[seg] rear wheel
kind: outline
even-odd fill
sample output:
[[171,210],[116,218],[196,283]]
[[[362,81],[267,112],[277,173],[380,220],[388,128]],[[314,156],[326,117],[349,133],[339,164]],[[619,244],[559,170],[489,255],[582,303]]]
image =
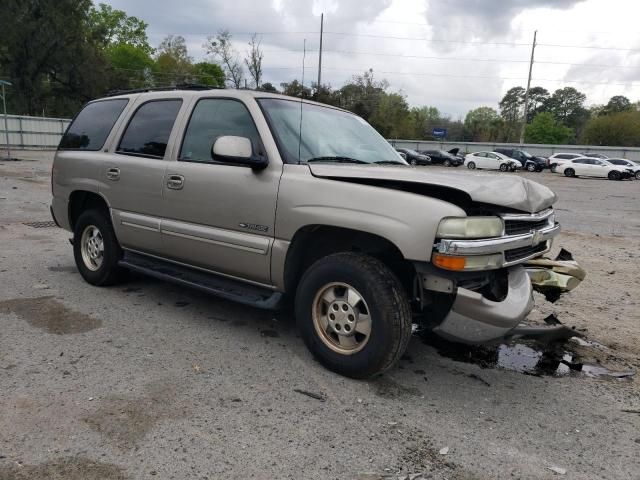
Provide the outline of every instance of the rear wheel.
[[73,248],[76,265],[81,275],[88,283],[98,286],[105,286],[113,284],[120,280],[126,271],[117,265],[122,256],[122,250],[117,240],[107,212],[102,210],[92,209],[82,213],[76,222],[74,229],[74,235]]
[[564,170],[564,175],[567,177],[573,177],[575,176],[575,172],[574,169],[568,168]]
[[471,170],[476,169],[476,166],[475,162],[471,161],[467,163],[467,168]]
[[620,180],[622,176],[620,172],[616,171],[610,171],[608,175],[608,178],[611,180]]
[[367,255],[354,253],[338,253],[320,259],[305,272],[298,286],[295,302],[297,324],[304,342],[316,358],[328,369],[349,377],[366,378],[380,374],[392,367],[405,351],[411,335],[412,319],[410,307],[404,290],[398,278],[380,261]]

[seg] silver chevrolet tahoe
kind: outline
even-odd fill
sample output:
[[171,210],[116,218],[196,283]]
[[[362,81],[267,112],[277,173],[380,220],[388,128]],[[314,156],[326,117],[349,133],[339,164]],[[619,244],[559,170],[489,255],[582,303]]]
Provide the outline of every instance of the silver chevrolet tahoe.
[[52,174],[52,214],[58,225],[72,232],[75,262],[85,281],[98,286],[114,284],[128,269],[194,287],[218,296],[262,308],[276,308],[290,298],[302,338],[313,354],[328,368],[350,377],[365,378],[386,371],[401,357],[409,342],[413,321],[446,338],[469,343],[481,343],[505,337],[527,316],[533,305],[531,283],[522,263],[546,253],[559,229],[552,207],[556,197],[548,188],[516,176],[430,170],[412,167],[364,120],[349,112],[317,103],[262,92],[186,88],[158,91],[130,92],[89,102],[78,114],[63,137],[55,157]]

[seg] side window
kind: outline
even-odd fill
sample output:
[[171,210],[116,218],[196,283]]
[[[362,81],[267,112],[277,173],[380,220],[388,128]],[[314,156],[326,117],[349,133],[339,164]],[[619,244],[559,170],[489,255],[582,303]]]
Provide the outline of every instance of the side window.
[[222,136],[238,136],[250,138],[255,153],[259,150],[260,142],[259,134],[250,113],[242,102],[231,99],[216,98],[218,99],[203,99],[198,102],[193,111],[185,134],[179,157],[180,161],[188,161],[218,163],[212,159],[211,151],[216,140]]
[[169,137],[182,102],[181,100],[153,100],[145,103],[137,109],[130,121],[121,139],[116,153],[137,155],[158,158],[164,157]]
[[62,138],[58,149],[65,150],[83,150],[96,151],[102,148],[115,123],[128,103],[128,99],[114,99],[112,100],[104,100],[91,103],[85,106],[75,118]]
[[485,158],[487,157],[487,153],[485,152],[478,152],[480,153],[476,153],[475,156]]

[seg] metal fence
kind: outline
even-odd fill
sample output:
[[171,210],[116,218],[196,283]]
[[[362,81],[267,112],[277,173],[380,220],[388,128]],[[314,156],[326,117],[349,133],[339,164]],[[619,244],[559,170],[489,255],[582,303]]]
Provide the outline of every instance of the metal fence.
[[[25,116],[7,115],[8,120],[9,142],[12,149],[55,149],[68,126],[71,120],[67,119]],[[6,143],[4,119],[0,115],[0,149],[4,147]]]
[[443,150],[447,151],[454,148],[459,148],[461,153],[468,153],[480,151],[492,151],[498,148],[516,148],[525,150],[534,155],[547,157],[555,153],[563,152],[568,153],[595,153],[602,154],[611,158],[625,158],[633,160],[640,160],[640,148],[634,147],[619,147],[576,145],[561,145],[527,144],[522,145],[493,142],[459,142],[437,141],[403,140],[388,140],[393,146],[400,148],[409,148],[415,150]]
[[[388,140],[395,147],[408,148],[416,150],[449,150],[453,148],[459,148],[461,153],[467,153],[481,151],[490,151],[502,147],[521,148],[535,155],[548,156],[558,152],[577,153],[597,153],[612,157],[617,157],[640,160],[640,148],[630,147],[616,147],[577,145],[509,144],[494,142],[455,142],[441,141],[399,140]],[[9,141],[12,149],[55,149],[71,120],[69,119],[8,115]],[[5,138],[4,121],[0,118],[0,150],[5,146]]]

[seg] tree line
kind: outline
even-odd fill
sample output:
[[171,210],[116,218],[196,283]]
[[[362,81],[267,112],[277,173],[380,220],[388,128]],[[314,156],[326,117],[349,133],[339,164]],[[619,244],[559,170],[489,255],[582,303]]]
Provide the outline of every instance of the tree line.
[[89,0],[6,0],[0,4],[0,77],[9,79],[14,85],[7,99],[10,113],[55,116],[71,116],[87,101],[113,91],[175,85],[186,83],[206,85],[213,87],[250,88],[308,98],[352,111],[370,122],[385,138],[433,140],[433,128],[446,128],[448,141],[471,141],[517,142],[525,120],[525,141],[529,143],[584,143],[602,145],[640,146],[640,107],[622,96],[614,96],[606,105],[586,106],[586,95],[572,87],[561,88],[552,93],[539,86],[530,89],[526,119],[524,114],[525,88],[517,86],[507,91],[496,109],[485,105],[469,111],[463,119],[453,119],[433,106],[410,106],[405,95],[391,90],[388,80],[376,78],[372,69],[354,76],[339,89],[327,84],[306,86],[296,79],[276,86],[263,80],[263,54],[260,37],[254,34],[243,53],[238,51],[230,33],[224,30],[208,37],[203,46],[208,56],[206,60],[196,62],[189,54],[185,38],[170,34],[155,48],[150,45],[147,34],[148,25],[142,20],[104,4],[95,5]]

